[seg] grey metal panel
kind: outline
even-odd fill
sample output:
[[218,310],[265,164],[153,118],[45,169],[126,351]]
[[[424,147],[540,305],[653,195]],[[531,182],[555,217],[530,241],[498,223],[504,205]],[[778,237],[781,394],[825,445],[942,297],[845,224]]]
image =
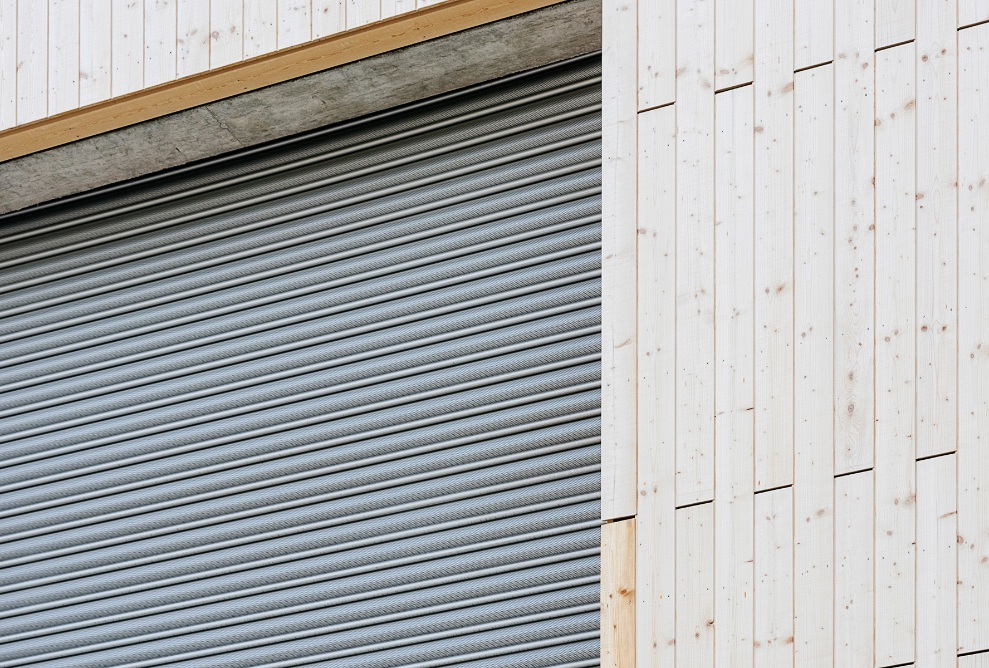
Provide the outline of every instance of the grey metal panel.
[[524,666],[597,666],[600,457],[600,75],[597,57],[587,57],[162,175],[0,220],[0,666]]

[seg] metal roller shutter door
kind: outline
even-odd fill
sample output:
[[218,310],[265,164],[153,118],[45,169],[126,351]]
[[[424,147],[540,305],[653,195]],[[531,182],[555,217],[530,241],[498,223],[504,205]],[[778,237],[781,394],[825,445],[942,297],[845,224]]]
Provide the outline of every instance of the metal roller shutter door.
[[0,218],[0,631],[1,666],[238,666],[590,666],[598,664],[600,244],[600,60],[594,55],[219,159]]

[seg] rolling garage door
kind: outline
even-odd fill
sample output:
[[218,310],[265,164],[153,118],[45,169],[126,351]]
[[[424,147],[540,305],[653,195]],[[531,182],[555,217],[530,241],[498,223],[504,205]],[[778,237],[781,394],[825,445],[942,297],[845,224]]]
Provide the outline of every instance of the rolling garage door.
[[184,666],[597,666],[599,613],[600,81],[596,55],[0,219],[0,666]]

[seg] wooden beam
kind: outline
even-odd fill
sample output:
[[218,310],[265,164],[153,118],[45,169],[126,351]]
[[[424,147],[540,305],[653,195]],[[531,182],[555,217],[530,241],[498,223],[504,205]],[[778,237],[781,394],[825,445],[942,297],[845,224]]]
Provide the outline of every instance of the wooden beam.
[[397,16],[276,52],[131,93],[106,101],[50,117],[0,132],[0,162],[261,88],[337,66],[555,4],[562,0],[449,0],[414,12]]
[[632,518],[602,525],[601,592],[601,668],[635,668],[635,634],[636,612],[635,574],[636,520]]

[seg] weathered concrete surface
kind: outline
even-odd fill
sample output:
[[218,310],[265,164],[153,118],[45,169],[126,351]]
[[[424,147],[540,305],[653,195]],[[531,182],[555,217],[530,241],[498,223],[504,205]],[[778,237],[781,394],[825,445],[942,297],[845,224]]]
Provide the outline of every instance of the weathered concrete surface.
[[8,212],[271,140],[356,117],[600,49],[601,0],[572,0],[533,12],[447,36],[220,101],[5,162],[0,164],[0,213]]

